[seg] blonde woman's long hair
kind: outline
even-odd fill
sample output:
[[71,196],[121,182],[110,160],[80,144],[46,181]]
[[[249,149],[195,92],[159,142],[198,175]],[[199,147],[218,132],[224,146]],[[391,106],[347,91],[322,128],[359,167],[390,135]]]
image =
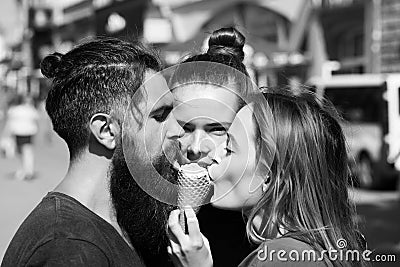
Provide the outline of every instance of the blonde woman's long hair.
[[[309,92],[301,92],[297,95],[286,89],[265,90],[263,101],[255,101],[254,108],[254,118],[258,127],[258,134],[257,139],[259,164],[269,170],[266,189],[262,197],[252,210],[247,225],[247,232],[250,239],[256,243],[260,243],[267,239],[272,239],[280,236],[287,237],[292,237],[308,244],[317,251],[327,250],[331,248],[337,249],[337,241],[343,239],[347,241],[347,249],[363,250],[362,239],[354,220],[355,210],[353,203],[349,200],[348,187],[351,183],[348,162],[345,138],[339,123],[340,117],[331,104]],[[334,266],[364,266],[363,261],[347,263],[343,262],[332,262]],[[257,215],[263,216],[260,229],[255,229],[253,221]],[[272,111],[272,119],[265,114],[265,104]],[[273,157],[273,160],[265,161],[269,157]]]

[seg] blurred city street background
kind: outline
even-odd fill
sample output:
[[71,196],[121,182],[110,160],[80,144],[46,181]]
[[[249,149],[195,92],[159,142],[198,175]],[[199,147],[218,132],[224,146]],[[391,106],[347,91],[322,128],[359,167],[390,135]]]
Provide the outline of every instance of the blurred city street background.
[[[159,50],[163,63],[167,67],[177,63],[188,54],[207,49],[207,35],[217,28],[235,26],[246,36],[245,63],[255,83],[259,86],[291,86],[295,91],[302,85],[332,101],[344,119],[342,124],[349,146],[350,161],[356,187],[349,189],[357,205],[358,219],[368,242],[369,248],[379,254],[397,254],[397,263],[374,263],[373,266],[400,266],[400,184],[399,180],[400,154],[400,1],[396,0],[43,0],[1,0],[0,7],[0,261],[11,238],[21,222],[46,193],[54,188],[66,172],[68,156],[65,144],[51,131],[51,126],[42,106],[51,84],[39,72],[40,61],[48,54],[55,52],[65,53],[75,45],[95,36],[111,36],[130,40],[137,38]],[[12,139],[4,128],[12,109],[20,105],[17,97],[23,97],[26,111],[36,109],[39,115],[39,132],[34,134],[33,157],[35,161],[34,176],[29,173],[29,152],[25,173],[15,173],[21,167],[13,149]]]
[[[49,143],[49,137],[47,133],[40,132],[37,136],[34,149],[36,162],[36,178],[28,181],[15,180],[14,174],[18,166],[18,161],[14,158],[6,159],[3,157],[0,158],[0,244],[0,259],[2,259],[9,242],[23,220],[40,201],[45,194],[53,189],[66,173],[68,165],[68,152],[66,146],[61,139],[54,135],[51,143]],[[45,123],[47,118],[42,115],[41,122]]]

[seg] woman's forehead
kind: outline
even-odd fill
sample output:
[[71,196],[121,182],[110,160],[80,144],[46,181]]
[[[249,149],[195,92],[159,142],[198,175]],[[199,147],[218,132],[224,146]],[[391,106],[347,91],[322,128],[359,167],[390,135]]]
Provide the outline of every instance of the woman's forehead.
[[174,100],[174,113],[177,119],[183,121],[196,121],[200,123],[211,122],[231,123],[236,114],[238,103],[236,95],[230,90],[210,85],[193,84],[182,86],[173,90]]
[[209,84],[194,83],[194,84],[181,85],[181,86],[172,89],[172,92],[177,100],[191,100],[200,98],[205,99],[213,99],[225,102],[232,105],[232,104],[237,102],[238,97],[234,89],[235,88],[227,88]]
[[234,118],[236,114],[236,109],[228,103],[214,99],[204,98],[193,99],[179,102],[174,105],[173,113],[176,119],[185,122],[195,122],[201,124],[205,124],[218,122],[222,124],[229,123],[229,126]]

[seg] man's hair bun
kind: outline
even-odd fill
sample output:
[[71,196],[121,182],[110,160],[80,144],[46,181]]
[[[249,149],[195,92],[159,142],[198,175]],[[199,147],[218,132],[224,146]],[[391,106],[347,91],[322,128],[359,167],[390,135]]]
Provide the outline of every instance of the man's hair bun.
[[245,37],[239,31],[232,27],[227,28],[222,28],[217,30],[212,33],[210,37],[208,42],[209,48],[206,54],[215,55],[222,54],[232,56],[236,58],[241,62],[243,61],[245,55],[243,49],[245,42]]
[[41,61],[40,66],[41,72],[44,76],[48,78],[52,78],[56,77],[59,73],[63,55],[60,53],[56,52],[47,56]]

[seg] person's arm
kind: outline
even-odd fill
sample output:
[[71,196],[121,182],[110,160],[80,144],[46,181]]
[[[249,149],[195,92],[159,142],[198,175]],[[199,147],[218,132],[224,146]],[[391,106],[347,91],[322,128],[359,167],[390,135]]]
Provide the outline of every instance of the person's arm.
[[38,248],[29,259],[26,266],[76,266],[97,266],[110,266],[109,260],[106,256],[98,247],[91,243],[83,240],[70,239],[64,238],[57,239],[54,239],[46,243]]
[[5,120],[5,122],[0,139],[2,139],[9,138],[11,135],[9,127],[9,123],[10,111],[8,110],[5,115],[4,122]]
[[39,110],[32,106],[32,114],[34,122],[38,128],[39,130],[40,124],[40,115]]
[[168,252],[175,266],[194,267],[209,267],[213,266],[213,261],[209,244],[207,238],[204,237],[200,231],[199,224],[195,213],[192,208],[184,209],[187,220],[188,235],[184,233],[179,222],[180,210],[175,210],[171,212],[168,223],[168,230],[170,242],[170,246],[168,248]]

